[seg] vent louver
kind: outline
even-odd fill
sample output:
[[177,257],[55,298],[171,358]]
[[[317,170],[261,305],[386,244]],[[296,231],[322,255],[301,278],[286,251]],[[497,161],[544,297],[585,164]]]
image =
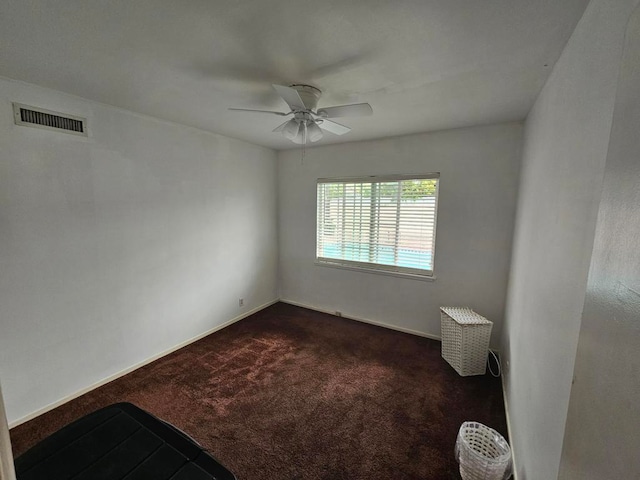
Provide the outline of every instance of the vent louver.
[[25,126],[35,127],[78,135],[87,136],[86,122],[85,118],[60,113],[17,103],[13,103],[15,124]]

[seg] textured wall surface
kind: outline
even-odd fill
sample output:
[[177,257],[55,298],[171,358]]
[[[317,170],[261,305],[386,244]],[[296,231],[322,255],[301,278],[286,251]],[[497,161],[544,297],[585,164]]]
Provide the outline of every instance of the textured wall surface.
[[[134,365],[277,298],[276,152],[235,140],[160,121],[33,86],[2,80],[0,86],[0,303],[2,307],[0,329],[0,372],[10,423]],[[11,101],[88,117],[89,138],[13,125]],[[240,297],[246,299],[243,309],[237,308]]]
[[636,0],[617,1],[593,0],[587,8],[528,117],[525,126],[522,168],[504,334],[501,350],[505,367],[505,381],[507,408],[511,424],[511,443],[514,449],[518,480],[548,480],[557,478],[560,460],[580,326],[613,114],[616,88],[626,24]]
[[640,9],[636,8],[627,30],[625,49],[616,98],[616,103],[591,266],[577,352],[574,379],[569,407],[560,474],[561,480],[596,480],[614,478],[638,478],[640,474],[640,401],[640,274],[640,120]]
[[[522,126],[518,122],[490,126],[461,129],[308,149],[302,162],[300,150],[279,152],[280,272],[281,298],[322,309],[439,337],[440,333],[439,307],[443,305],[469,306],[494,322],[494,346],[500,336],[509,266],[517,188]],[[331,177],[422,173],[441,172],[440,180],[435,262],[435,281],[431,282],[314,265],[316,238],[316,182],[318,178]]]

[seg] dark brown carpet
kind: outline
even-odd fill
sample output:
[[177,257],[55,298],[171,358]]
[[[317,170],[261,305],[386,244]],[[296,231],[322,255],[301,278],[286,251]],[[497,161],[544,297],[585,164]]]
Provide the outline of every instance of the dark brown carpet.
[[129,401],[170,422],[192,435],[242,480],[317,479],[459,479],[453,451],[458,428],[465,419],[483,422],[507,436],[500,381],[489,376],[461,378],[441,357],[439,342],[279,303],[89,393],[10,431],[16,456],[47,435],[84,414],[114,402]]

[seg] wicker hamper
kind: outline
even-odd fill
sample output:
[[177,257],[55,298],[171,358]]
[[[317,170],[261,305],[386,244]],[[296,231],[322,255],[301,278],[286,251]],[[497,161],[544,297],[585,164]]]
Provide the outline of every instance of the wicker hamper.
[[485,375],[489,344],[493,323],[475,312],[469,308],[459,307],[440,307],[441,319],[442,357],[462,376]]
[[511,449],[505,439],[497,431],[477,422],[464,422],[460,428],[455,447],[455,455],[458,462],[460,474],[463,480],[504,480],[511,477],[512,471]]

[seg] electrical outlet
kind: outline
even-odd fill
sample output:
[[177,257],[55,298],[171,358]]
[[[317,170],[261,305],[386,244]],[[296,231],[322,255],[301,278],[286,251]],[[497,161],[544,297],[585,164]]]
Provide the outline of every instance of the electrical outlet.
[[240,298],[238,302],[239,306],[239,307],[243,307],[244,305],[244,299],[242,298]]

